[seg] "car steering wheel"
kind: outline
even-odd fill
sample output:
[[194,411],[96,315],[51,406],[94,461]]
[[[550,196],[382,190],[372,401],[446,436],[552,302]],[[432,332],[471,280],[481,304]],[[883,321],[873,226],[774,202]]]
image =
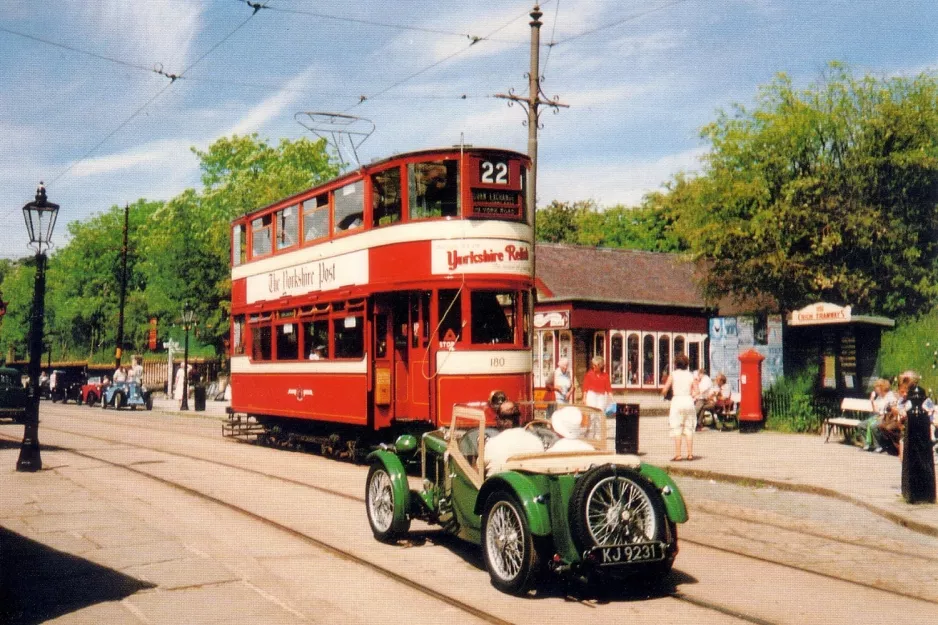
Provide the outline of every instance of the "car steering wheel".
[[534,419],[524,426],[524,430],[530,430],[536,427],[542,427],[551,431],[552,433],[554,430],[552,424],[549,420],[545,419]]

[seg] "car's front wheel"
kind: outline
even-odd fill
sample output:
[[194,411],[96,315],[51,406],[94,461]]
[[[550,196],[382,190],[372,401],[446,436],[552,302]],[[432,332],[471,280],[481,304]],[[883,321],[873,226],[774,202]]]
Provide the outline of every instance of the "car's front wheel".
[[85,402],[88,407],[94,406],[98,402],[98,398],[96,394],[92,392],[87,394]]
[[376,539],[382,542],[393,543],[409,531],[410,521],[402,509],[404,504],[395,495],[391,477],[384,465],[379,463],[370,467],[366,482],[366,509],[369,523]]
[[525,594],[533,585],[542,571],[542,563],[539,551],[522,507],[515,496],[508,492],[500,491],[493,494],[486,503],[482,532],[482,544],[484,560],[493,585],[500,591],[515,595]]

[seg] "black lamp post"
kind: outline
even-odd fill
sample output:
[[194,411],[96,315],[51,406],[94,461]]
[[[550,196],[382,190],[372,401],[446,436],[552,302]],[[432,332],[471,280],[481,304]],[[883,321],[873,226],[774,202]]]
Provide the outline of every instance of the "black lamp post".
[[30,401],[25,415],[24,434],[16,470],[22,472],[38,472],[42,467],[38,437],[39,411],[39,378],[43,346],[44,305],[46,255],[43,251],[43,245],[48,250],[59,209],[58,205],[47,201],[46,192],[41,182],[34,200],[23,207],[23,213],[30,240],[30,246],[36,249],[35,263],[36,270],[29,336],[29,372],[31,394]]
[[188,401],[188,384],[189,372],[188,368],[189,332],[193,323],[194,313],[188,302],[185,301],[182,319],[185,332],[184,351],[184,360],[183,367],[184,373],[182,398],[180,410],[189,410]]

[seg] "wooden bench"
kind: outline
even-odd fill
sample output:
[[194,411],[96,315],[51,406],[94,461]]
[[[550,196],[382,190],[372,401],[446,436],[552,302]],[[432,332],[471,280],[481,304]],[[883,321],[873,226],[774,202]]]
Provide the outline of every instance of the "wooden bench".
[[[822,434],[825,434],[825,443],[828,441],[832,432],[838,432],[843,438],[844,442],[852,441],[857,428],[862,421],[876,414],[869,399],[857,398],[844,398],[840,406],[843,416],[825,419],[822,425]],[[847,417],[848,414],[855,414],[863,418],[857,418]]]

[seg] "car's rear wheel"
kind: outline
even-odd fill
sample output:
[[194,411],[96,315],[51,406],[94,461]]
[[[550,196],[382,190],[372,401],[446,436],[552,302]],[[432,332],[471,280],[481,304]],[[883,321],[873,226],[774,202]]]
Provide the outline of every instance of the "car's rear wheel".
[[[574,541],[581,553],[598,546],[625,545],[652,542],[663,542],[673,546],[674,538],[669,535],[669,524],[661,498],[654,486],[634,470],[611,465],[591,469],[575,485],[571,495],[570,517]],[[669,570],[674,557],[670,549],[664,562],[649,563],[646,567],[629,569],[633,572],[643,571],[664,574]]]
[[482,544],[484,560],[493,585],[500,591],[515,595],[521,595],[527,592],[536,581],[542,571],[543,562],[523,509],[515,496],[509,492],[499,491],[492,494],[486,504],[482,532]]
[[404,503],[399,501],[395,494],[391,477],[383,464],[378,463],[370,467],[366,482],[366,510],[370,526],[376,539],[382,542],[394,542],[409,531],[410,521],[402,509]]
[[119,391],[116,391],[113,397],[113,404],[116,410],[122,408],[126,406],[126,401],[125,397],[123,393]]

